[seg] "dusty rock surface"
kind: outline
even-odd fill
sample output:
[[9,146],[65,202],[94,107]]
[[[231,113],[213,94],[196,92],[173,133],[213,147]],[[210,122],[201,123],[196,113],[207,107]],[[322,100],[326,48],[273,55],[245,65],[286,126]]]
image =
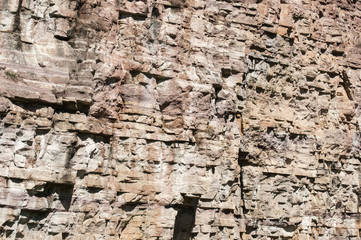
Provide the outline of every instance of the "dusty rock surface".
[[360,239],[361,219],[360,213],[361,149],[360,133],[361,67],[361,2],[356,0],[248,0],[242,1],[182,0],[0,0],[0,239],[177,239]]

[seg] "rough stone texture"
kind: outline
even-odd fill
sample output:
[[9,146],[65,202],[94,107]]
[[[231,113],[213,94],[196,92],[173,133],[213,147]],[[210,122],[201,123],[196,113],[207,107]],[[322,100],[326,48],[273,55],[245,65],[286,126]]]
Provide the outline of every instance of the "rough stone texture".
[[360,239],[361,155],[360,129],[361,71],[361,3],[356,0],[247,0],[243,1],[185,0],[0,0],[0,239],[287,239]]

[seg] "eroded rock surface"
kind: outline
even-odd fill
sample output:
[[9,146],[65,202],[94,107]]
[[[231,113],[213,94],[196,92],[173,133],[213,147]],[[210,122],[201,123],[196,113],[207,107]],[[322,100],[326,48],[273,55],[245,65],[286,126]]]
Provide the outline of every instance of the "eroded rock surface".
[[293,239],[360,239],[361,120],[359,103],[361,96],[361,2],[353,0],[275,0],[220,1],[180,0],[128,0],[0,0],[0,239]]

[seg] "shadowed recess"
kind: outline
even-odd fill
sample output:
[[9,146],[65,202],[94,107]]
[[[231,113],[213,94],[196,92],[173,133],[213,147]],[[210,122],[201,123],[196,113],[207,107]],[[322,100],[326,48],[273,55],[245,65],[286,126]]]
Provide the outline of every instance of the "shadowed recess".
[[184,200],[183,205],[178,206],[178,212],[175,220],[173,238],[175,240],[186,240],[191,239],[192,230],[194,226],[196,213],[196,210],[199,199],[197,198],[184,197]]

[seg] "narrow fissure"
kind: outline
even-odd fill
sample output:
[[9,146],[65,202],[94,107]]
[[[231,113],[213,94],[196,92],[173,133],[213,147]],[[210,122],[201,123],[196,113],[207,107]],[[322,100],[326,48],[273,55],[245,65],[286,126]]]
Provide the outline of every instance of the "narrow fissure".
[[15,34],[17,42],[16,47],[19,51],[20,50],[22,46],[20,32],[21,34],[21,14],[22,4],[23,0],[19,0],[18,5],[17,11],[16,11],[14,19],[13,27],[13,31]]
[[20,33],[21,31],[21,25],[20,27],[21,19],[21,15],[20,17],[22,5],[23,0],[19,0],[18,5],[18,7],[14,18],[13,31],[17,33]]
[[248,153],[240,151],[239,150],[238,159],[238,164],[240,167],[240,179],[241,197],[243,214],[244,214],[248,211],[247,210],[245,206],[244,191],[243,174],[243,162],[245,159]]
[[352,102],[353,98],[351,94],[350,88],[351,84],[347,74],[345,70],[343,70],[342,73],[343,84],[342,84],[344,88],[349,99],[350,100],[351,100]]

